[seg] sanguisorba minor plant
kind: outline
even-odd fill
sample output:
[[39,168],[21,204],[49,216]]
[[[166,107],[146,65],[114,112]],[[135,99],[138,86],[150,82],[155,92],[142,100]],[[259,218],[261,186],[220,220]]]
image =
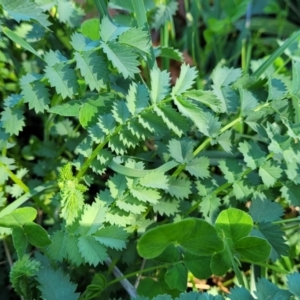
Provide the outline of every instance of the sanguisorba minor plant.
[[[176,1],[109,1],[110,8],[121,9],[122,14],[109,16],[106,1],[94,1],[102,18],[86,20],[79,28],[81,11],[72,1],[19,1],[1,0],[1,37],[10,49],[12,56],[21,61],[19,89],[3,101],[0,122],[0,163],[1,205],[0,218],[2,274],[1,299],[14,299],[12,290],[5,287],[9,279],[13,290],[24,299],[143,299],[165,300],[170,299],[291,299],[300,296],[298,267],[299,263],[299,217],[285,217],[285,210],[299,207],[300,181],[300,107],[300,64],[297,55],[300,32],[295,33],[267,58],[258,63],[253,62],[253,74],[243,74],[242,70],[219,65],[210,76],[211,84],[205,91],[192,89],[198,73],[195,68],[183,63],[175,84],[171,87],[169,71],[158,68],[156,58],[161,56],[182,61],[180,52],[167,46],[152,47],[149,29],[160,27],[176,10]],[[199,292],[195,280],[230,274],[236,286],[227,294],[215,295]],[[285,52],[292,61],[292,72],[278,74],[272,63]],[[35,34],[41,36],[30,44],[24,38]]]

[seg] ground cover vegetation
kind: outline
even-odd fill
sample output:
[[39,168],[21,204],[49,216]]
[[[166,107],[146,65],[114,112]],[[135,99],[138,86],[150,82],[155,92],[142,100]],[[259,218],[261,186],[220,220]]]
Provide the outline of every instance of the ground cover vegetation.
[[215,299],[300,299],[299,253],[300,135],[300,34],[299,27],[300,1],[278,1],[222,0],[218,1],[132,0],[91,1],[49,0],[0,0],[0,87],[1,99],[0,126],[0,264],[0,299],[82,299],[190,300]]

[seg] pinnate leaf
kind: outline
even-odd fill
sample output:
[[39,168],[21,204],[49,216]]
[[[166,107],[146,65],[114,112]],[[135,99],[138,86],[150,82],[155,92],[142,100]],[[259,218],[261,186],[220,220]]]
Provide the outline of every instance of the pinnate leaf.
[[98,230],[94,235],[95,240],[96,240],[105,246],[108,247],[118,250],[123,250],[126,246],[125,242],[126,242],[127,237],[127,233],[120,227],[116,226],[111,226],[109,227],[103,227]]
[[161,101],[169,94],[170,90],[170,75],[166,70],[162,71],[159,68],[155,67],[151,70],[150,74],[151,80],[151,91],[150,95],[152,103],[157,103]]
[[139,71],[138,67],[139,63],[137,59],[137,55],[134,53],[132,51],[129,47],[125,47],[116,42],[110,42],[106,44],[102,42],[101,47],[106,54],[108,58],[111,62],[114,67],[122,74],[125,79],[129,77],[133,78],[135,73],[138,73]]
[[282,171],[282,169],[269,161],[268,161],[261,166],[260,165],[259,172],[260,177],[261,175],[262,180],[267,187],[273,186],[278,179],[280,178]]
[[197,76],[197,72],[195,68],[196,67],[188,67],[190,66],[186,64],[182,64],[181,67],[180,75],[176,82],[175,86],[173,87],[172,92],[175,95],[179,95],[181,94],[190,88],[194,84],[196,76]]

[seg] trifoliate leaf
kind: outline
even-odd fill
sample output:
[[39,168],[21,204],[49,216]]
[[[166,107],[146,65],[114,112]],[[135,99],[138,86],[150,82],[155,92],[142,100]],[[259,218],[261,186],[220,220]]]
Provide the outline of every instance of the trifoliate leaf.
[[173,87],[172,92],[175,95],[179,95],[188,90],[194,84],[196,76],[197,76],[197,72],[195,68],[196,67],[190,67],[190,66],[186,64],[182,64],[181,66],[180,75],[176,82],[175,86]]
[[139,84],[132,82],[129,88],[128,93],[126,97],[127,105],[128,109],[132,115],[138,114],[147,107],[147,106],[149,99],[149,92],[146,86],[142,84],[138,83]]
[[48,246],[50,243],[51,245],[51,241],[46,230],[43,227],[36,223],[32,222],[28,222],[23,225],[23,228],[29,243],[36,247],[41,248]]
[[258,144],[252,141],[249,142],[245,141],[241,143],[239,143],[239,150],[244,156],[244,160],[249,168],[253,169],[253,170],[259,167],[265,163],[267,159],[266,156],[266,152],[262,151]]
[[101,21],[100,28],[100,34],[101,40],[102,40],[106,43],[110,41],[114,41],[119,35],[123,33],[129,29],[128,27],[119,27],[115,24],[111,22],[111,20],[106,16],[104,16]]
[[79,250],[81,254],[85,261],[91,265],[96,266],[101,263],[102,264],[108,256],[106,250],[106,248],[97,241],[96,241],[94,237],[90,236],[81,236],[78,241],[78,244]]
[[74,56],[77,66],[80,70],[81,74],[92,91],[95,89],[99,92],[102,87],[104,87],[108,77],[108,69],[107,64],[102,56],[101,56],[95,51],[87,51],[81,54],[76,52]]
[[11,108],[7,107],[1,112],[1,116],[2,126],[4,128],[5,132],[11,135],[18,135],[25,125],[24,119],[25,120],[23,113],[24,113],[23,110],[17,107]]
[[254,221],[259,223],[262,222],[271,222],[275,221],[280,220],[280,219],[284,212],[282,206],[278,203],[265,199],[261,200],[260,199],[257,199],[253,200],[251,205],[249,209],[249,212]]
[[238,69],[229,68],[225,67],[217,67],[213,72],[211,78],[212,76],[212,80],[215,86],[221,87],[222,86],[227,86],[235,82],[242,74],[242,70],[238,68]]
[[186,119],[179,114],[175,109],[170,106],[164,105],[166,106],[159,107],[155,105],[153,107],[154,112],[160,117],[161,117],[164,122],[170,130],[171,129],[177,136],[181,137],[183,133],[188,126],[187,125]]
[[282,168],[276,165],[270,161],[268,161],[263,164],[263,165],[260,166],[259,171],[259,175],[261,176],[262,180],[267,187],[273,186],[275,183],[280,177],[282,172]]
[[165,215],[169,216],[173,215],[178,212],[179,204],[178,200],[175,199],[171,200],[170,200],[167,198],[163,199],[161,199],[158,203],[153,205],[152,207],[154,212],[158,213],[161,215]]
[[168,147],[171,157],[175,159],[175,161],[176,161],[180,163],[185,163],[190,161],[193,157],[193,150],[194,144],[193,140],[187,138],[183,138],[185,139],[177,140],[173,139],[169,141]]
[[173,98],[174,102],[178,109],[180,113],[192,121],[199,130],[199,131],[204,133],[207,132],[208,127],[207,123],[206,116],[202,109],[191,102],[184,98],[179,96],[177,97],[173,96]]
[[67,97],[73,98],[71,97],[78,92],[78,85],[75,71],[72,69],[67,65],[63,63],[58,63],[60,64],[56,64],[53,66],[46,66],[45,71],[45,75],[49,82],[52,87],[55,87],[57,93],[61,95],[64,100]]
[[70,300],[75,300],[79,299],[80,293],[75,293],[77,286],[70,281],[69,275],[64,274],[61,269],[55,270],[51,267],[43,267],[38,273],[37,280],[39,284],[38,288],[41,292],[44,299],[50,299],[57,300],[61,299]]
[[145,54],[149,54],[150,48],[150,40],[148,32],[143,30],[140,28],[132,28],[124,32],[121,36],[120,34],[119,41],[120,43],[137,49]]
[[222,112],[222,104],[221,102],[212,91],[195,90],[191,90],[184,93],[184,97],[194,100],[209,107],[210,108],[215,112],[217,113]]
[[168,268],[164,276],[164,278],[170,289],[176,289],[181,291],[185,291],[186,290],[188,275],[188,271],[185,265],[181,263],[180,264],[176,264]]
[[17,22],[34,20],[40,23],[43,27],[48,28],[51,24],[47,19],[47,15],[44,14],[42,10],[36,3],[29,0],[17,0],[13,1],[7,0],[2,0],[2,5],[4,9],[8,12],[10,16],[16,20]]
[[37,214],[37,210],[31,207],[22,207],[14,210],[10,213],[5,215],[0,218],[0,226],[4,227],[13,228],[23,226],[25,223],[33,221],[36,218]]
[[279,225],[265,222],[260,222],[257,228],[253,229],[251,233],[251,235],[255,236],[260,237],[267,240],[271,246],[271,252],[270,257],[273,262],[274,262],[282,256],[286,256],[288,255],[289,247],[285,242],[284,236],[284,232],[281,229]]
[[133,78],[135,73],[137,73],[141,70],[138,69],[139,62],[137,59],[137,55],[134,53],[132,51],[129,47],[125,47],[120,44],[116,42],[110,42],[107,44],[101,42],[101,47],[106,54],[108,58],[111,62],[114,67],[122,74],[125,79],[129,77]]
[[208,169],[210,164],[209,159],[205,157],[196,157],[187,163],[185,168],[190,174],[202,179],[209,177],[210,177],[210,174]]
[[182,178],[171,178],[169,182],[169,185],[167,190],[166,188],[166,192],[180,200],[181,199],[188,198],[188,197],[191,192],[191,185],[190,181],[186,180]]
[[84,206],[84,210],[82,214],[81,219],[79,222],[78,234],[82,235],[90,235],[95,233],[102,225],[105,221],[105,216],[107,209],[100,201],[92,202],[92,206],[87,204]]
[[91,18],[93,19],[88,19],[84,21],[81,25],[81,31],[83,35],[94,41],[99,41],[100,37],[100,25],[99,18]]
[[108,247],[118,250],[123,250],[126,246],[127,234],[121,227],[115,226],[112,226],[108,227],[103,227],[100,229],[93,235],[95,239],[96,240],[105,246]]
[[81,21],[84,15],[84,11],[79,7],[76,6],[74,2],[67,0],[61,0],[57,1],[57,8],[58,18],[60,22],[65,23],[70,27],[72,28],[80,26]]
[[150,74],[151,80],[151,90],[150,94],[151,100],[153,104],[158,103],[161,101],[169,94],[170,90],[170,75],[166,70],[162,71],[159,68],[155,67],[151,70]]
[[265,278],[259,278],[257,283],[256,286],[257,291],[255,293],[259,300],[260,299],[265,299],[269,298],[273,300],[289,300],[291,296],[291,294],[289,291],[281,289],[277,286]]

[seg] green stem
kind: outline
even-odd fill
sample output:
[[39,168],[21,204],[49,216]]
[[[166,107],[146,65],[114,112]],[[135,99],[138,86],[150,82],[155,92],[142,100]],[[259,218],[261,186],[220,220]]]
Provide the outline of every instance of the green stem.
[[270,265],[266,263],[259,262],[255,262],[255,263],[249,260],[244,259],[240,259],[241,262],[244,262],[257,265],[263,267],[270,269],[277,272],[278,273],[289,274],[289,271],[282,269],[273,265]]
[[298,217],[295,218],[285,219],[273,222],[271,223],[274,224],[282,224],[292,222],[300,222],[300,218]]
[[24,192],[27,193],[30,191],[30,190],[27,185],[10,170],[8,168],[6,165],[0,162],[0,165],[5,171],[9,176],[12,181],[16,183],[19,187],[21,187]]
[[138,274],[146,273],[152,271],[156,270],[160,268],[167,268],[175,264],[182,263],[182,261],[179,261],[175,263],[168,263],[161,265],[147,268],[140,270],[127,274],[122,277],[120,277],[109,282],[108,282],[106,286],[109,286],[118,282],[124,279],[132,277]]

